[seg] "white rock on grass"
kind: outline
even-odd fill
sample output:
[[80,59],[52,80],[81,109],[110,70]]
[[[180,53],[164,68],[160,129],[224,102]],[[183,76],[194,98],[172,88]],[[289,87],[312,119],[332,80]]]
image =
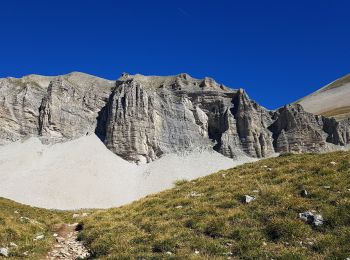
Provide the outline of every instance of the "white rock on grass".
[[300,193],[302,197],[306,197],[308,194],[307,190],[303,189]]
[[10,246],[13,247],[18,247],[18,245],[13,242],[10,242]]
[[8,257],[9,253],[9,252],[8,248],[0,248],[0,256]]
[[243,202],[247,204],[252,202],[252,201],[256,200],[256,197],[255,196],[245,195],[244,194],[243,201]]
[[34,240],[36,241],[37,240],[42,240],[44,237],[44,235],[40,235],[36,236]]
[[306,211],[308,212],[299,213],[299,218],[306,222],[315,226],[319,226],[323,225],[323,216],[319,214],[314,214],[314,213],[310,211]]

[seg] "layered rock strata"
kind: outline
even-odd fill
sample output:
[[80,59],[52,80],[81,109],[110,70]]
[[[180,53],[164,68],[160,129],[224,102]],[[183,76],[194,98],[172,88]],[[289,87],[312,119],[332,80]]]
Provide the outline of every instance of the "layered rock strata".
[[228,157],[234,158],[242,153],[254,157],[265,157],[276,152],[320,152],[328,150],[330,145],[344,146],[350,143],[350,119],[339,121],[305,112],[301,105],[288,105],[275,111],[270,111],[251,100],[243,89],[232,89],[216,82],[212,78],[195,79],[186,74],[165,77],[124,74],[115,82],[81,73],[73,73],[56,77],[29,76],[19,79],[12,78],[0,79],[0,144],[16,141],[32,135],[40,136],[44,142],[61,142],[94,132],[111,151],[129,161],[148,162],[156,159],[167,153],[180,152],[196,149],[213,149]]

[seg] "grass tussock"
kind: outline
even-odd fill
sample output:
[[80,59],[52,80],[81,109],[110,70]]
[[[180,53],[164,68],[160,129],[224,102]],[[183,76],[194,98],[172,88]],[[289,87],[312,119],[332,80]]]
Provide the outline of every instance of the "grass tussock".
[[[193,181],[179,181],[173,189],[153,195],[123,207],[97,211],[83,220],[84,228],[79,236],[90,248],[96,258],[121,259],[291,259],[345,259],[350,256],[350,152],[336,152],[327,154],[312,154],[296,155],[286,154],[282,156],[244,165]],[[315,227],[299,219],[298,213],[313,210],[324,217],[324,222],[322,226]],[[248,204],[241,202],[244,195],[256,196],[256,200]],[[307,195],[303,194],[303,190],[307,190]]]

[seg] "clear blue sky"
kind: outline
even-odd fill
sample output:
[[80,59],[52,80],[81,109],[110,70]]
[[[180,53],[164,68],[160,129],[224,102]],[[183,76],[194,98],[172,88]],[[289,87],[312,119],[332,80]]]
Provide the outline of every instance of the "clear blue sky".
[[186,72],[195,77],[211,76],[219,82],[234,88],[244,87],[250,96],[266,107],[272,109],[293,101],[350,72],[350,21],[349,17],[350,1],[344,0],[296,0],[292,1],[250,0],[202,0],[152,1],[64,0],[0,0],[0,77],[14,76],[18,77],[29,74],[57,75],[75,71],[80,71],[115,80],[123,72],[159,75],[169,75]]

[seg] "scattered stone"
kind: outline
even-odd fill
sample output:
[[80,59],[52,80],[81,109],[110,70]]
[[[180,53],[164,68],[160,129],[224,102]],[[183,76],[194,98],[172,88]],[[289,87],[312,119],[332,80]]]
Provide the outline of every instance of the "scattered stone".
[[318,214],[315,214],[310,211],[306,211],[308,212],[299,213],[299,218],[306,222],[315,226],[318,226],[323,225],[323,219],[322,215]]
[[56,233],[54,233],[53,236],[56,237],[59,235]]
[[21,222],[24,223],[29,223],[34,224],[39,226],[39,228],[43,229],[42,224],[37,221],[33,219],[29,219],[31,218],[21,216],[20,219]]
[[90,214],[88,213],[82,213],[81,217],[82,215],[82,217],[86,217]]
[[267,168],[268,171],[272,171],[272,168]]
[[179,209],[183,208],[183,206],[181,205],[179,205],[174,208]]
[[29,223],[30,221],[31,220],[27,217],[25,217],[21,216],[20,219],[21,222],[24,223]]
[[262,243],[263,246],[267,246],[267,243],[265,242]]
[[265,165],[261,167],[265,168],[269,168],[268,167],[267,165]]
[[200,252],[197,250],[194,251],[195,254],[199,254]]
[[39,235],[35,237],[34,241],[38,240],[42,240],[44,237],[44,235]]
[[64,225],[64,231],[60,235],[56,237],[57,244],[55,244],[52,250],[47,255],[46,259],[50,259],[54,260],[59,259],[87,259],[90,255],[89,251],[85,248],[82,242],[77,240],[78,232],[76,229],[77,223],[73,224],[68,224]]
[[19,212],[18,211],[14,211],[15,214],[19,214]]
[[259,193],[259,190],[254,190],[251,192],[258,193]]
[[169,251],[165,253],[168,255],[172,255],[172,252]]
[[59,237],[56,237],[56,241],[59,243],[65,242],[64,241],[65,239],[61,237],[57,236]]
[[75,214],[72,215],[72,218],[76,218],[80,217],[80,215],[75,213]]
[[307,190],[303,189],[300,193],[301,196],[303,197],[307,197],[308,193]]
[[330,186],[323,186],[324,189],[330,189],[332,187]]
[[336,162],[332,161],[329,163],[334,166],[334,165],[338,164]]
[[257,199],[256,198],[255,196],[245,195],[244,194],[243,201],[243,202],[247,204]]
[[0,256],[8,257],[9,253],[9,252],[8,248],[0,248]]
[[192,192],[187,196],[192,197],[199,197],[203,195],[198,193],[194,191]]
[[323,216],[319,214],[318,214],[314,216],[314,220],[313,223],[316,227],[317,226],[323,225]]
[[12,242],[10,242],[10,246],[13,247],[18,247],[18,245]]
[[226,176],[226,174],[222,174],[222,177],[225,178]]

